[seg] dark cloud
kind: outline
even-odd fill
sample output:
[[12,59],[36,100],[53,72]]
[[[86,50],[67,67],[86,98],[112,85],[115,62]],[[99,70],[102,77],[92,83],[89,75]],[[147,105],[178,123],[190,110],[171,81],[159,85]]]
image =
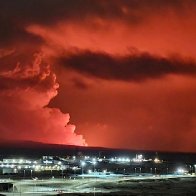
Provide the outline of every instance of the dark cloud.
[[158,56],[154,56],[147,53],[133,54],[125,56],[114,56],[104,53],[95,53],[88,51],[84,51],[86,52],[82,52],[75,54],[73,54],[67,57],[63,57],[58,60],[60,65],[61,64],[67,68],[75,70],[86,75],[104,79],[109,80],[113,80],[136,81],[142,81],[148,79],[154,78],[158,78],[164,76],[168,74],[196,74],[196,63],[192,61],[186,61],[182,59],[172,58],[167,58]]
[[0,1],[0,42],[6,44],[11,42],[17,39],[24,39],[25,42],[29,39],[34,39],[34,41],[40,41],[38,37],[31,35],[25,31],[26,26],[30,24],[38,24],[49,25],[54,24],[58,21],[85,21],[86,19],[90,20],[94,18],[110,19],[114,20],[119,19],[123,21],[128,22],[131,24],[136,24],[140,23],[150,16],[156,14],[165,14],[169,10],[178,13],[181,15],[185,12],[184,11],[192,9],[196,5],[195,1],[191,0],[187,0],[186,2],[182,0],[143,0],[139,1],[135,0],[93,0],[95,1],[87,0],[79,0],[75,1],[65,0],[27,0],[7,0],[5,1]]
[[46,24],[55,22],[61,19],[68,20],[71,18],[74,19],[83,19],[89,16],[98,16],[104,18],[124,18],[129,19],[132,17],[143,16],[147,13],[143,13],[142,11],[147,10],[154,10],[158,12],[161,10],[170,9],[183,11],[182,10],[188,6],[186,5],[191,5],[195,4],[195,0],[187,0],[186,2],[182,0],[139,0],[95,0],[94,1],[88,0],[79,0],[75,1],[65,0],[41,0],[14,0],[8,0],[6,1],[1,1],[0,4],[1,16],[12,18],[14,20],[23,21],[23,23],[33,22],[34,23],[42,23]]
[[[30,42],[36,44],[36,43],[38,44],[43,43],[43,40],[39,37],[35,35],[31,34],[27,32],[26,31],[24,26],[23,25],[19,25],[16,23],[19,23],[13,20],[15,19],[11,20],[10,18],[3,18],[0,13],[0,41],[1,45],[0,47],[3,47],[9,45],[14,45],[19,42]],[[1,9],[0,11],[1,13]]]

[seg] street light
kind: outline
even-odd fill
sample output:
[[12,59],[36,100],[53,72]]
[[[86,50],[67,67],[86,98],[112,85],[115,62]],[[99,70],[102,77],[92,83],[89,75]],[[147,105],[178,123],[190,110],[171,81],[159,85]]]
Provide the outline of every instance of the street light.
[[53,171],[51,167],[51,178],[53,177],[52,174],[53,176]]
[[83,160],[81,163],[82,173],[83,176],[83,168],[86,164]]
[[194,173],[196,173],[196,165],[194,165]]
[[75,177],[75,174],[77,167],[73,167],[74,175]]
[[88,173],[91,174],[92,172],[92,170],[88,170]]
[[61,167],[62,171],[62,180],[63,178],[63,167]]
[[31,177],[32,179],[32,174],[33,170],[29,170],[31,171]]
[[179,168],[177,170],[178,175],[179,174],[184,174],[185,171],[183,170],[185,169]]
[[189,173],[192,173],[192,169],[191,165],[188,165],[189,169],[188,168]]
[[95,172],[95,166],[97,162],[95,161],[92,162],[93,166],[93,172]]

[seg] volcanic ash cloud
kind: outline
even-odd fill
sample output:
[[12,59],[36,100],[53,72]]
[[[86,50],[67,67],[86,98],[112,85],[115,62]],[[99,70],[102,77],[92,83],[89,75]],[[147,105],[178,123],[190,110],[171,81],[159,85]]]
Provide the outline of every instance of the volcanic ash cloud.
[[26,65],[22,65],[19,63],[12,69],[5,70],[0,69],[0,127],[1,134],[0,137],[2,139],[39,141],[40,142],[61,144],[78,145],[87,145],[82,135],[77,135],[75,132],[75,125],[68,124],[70,118],[69,114],[64,114],[57,108],[52,108],[48,107],[49,102],[57,95],[57,90],[59,86],[56,80],[56,75],[51,70],[51,68],[48,64],[44,63],[40,54],[36,54],[33,63]]

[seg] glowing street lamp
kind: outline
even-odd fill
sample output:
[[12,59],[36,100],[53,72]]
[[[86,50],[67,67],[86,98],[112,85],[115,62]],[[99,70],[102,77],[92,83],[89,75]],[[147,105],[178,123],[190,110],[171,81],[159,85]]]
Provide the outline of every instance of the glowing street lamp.
[[77,167],[73,167],[74,175],[75,176],[76,171]]
[[156,159],[155,157],[154,162],[154,163],[158,164],[156,163],[161,163],[161,159],[160,161],[157,157]]
[[23,159],[20,159],[19,162],[19,164],[22,164],[23,163]]
[[92,172],[92,170],[88,170],[88,173],[91,174]]
[[185,169],[181,168],[178,168],[177,171],[177,173],[181,175],[185,174],[186,170],[185,172]]
[[98,163],[95,161],[92,162],[93,166],[93,172],[95,172],[95,165]]
[[19,166],[17,167],[19,171],[22,167],[20,166]]

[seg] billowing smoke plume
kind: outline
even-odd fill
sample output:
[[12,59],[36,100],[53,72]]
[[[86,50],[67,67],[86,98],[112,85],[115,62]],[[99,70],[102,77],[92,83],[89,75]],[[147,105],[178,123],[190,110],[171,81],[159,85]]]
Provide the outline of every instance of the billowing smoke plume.
[[69,114],[64,114],[57,108],[50,108],[47,106],[52,98],[56,96],[58,85],[55,74],[51,71],[51,67],[42,61],[42,54],[36,54],[32,63],[24,65],[17,63],[16,67],[8,70],[0,70],[0,133],[0,139],[25,140],[39,141],[49,143],[67,144],[76,145],[86,145],[85,141],[82,136],[75,133],[75,125],[68,124],[70,118]]

